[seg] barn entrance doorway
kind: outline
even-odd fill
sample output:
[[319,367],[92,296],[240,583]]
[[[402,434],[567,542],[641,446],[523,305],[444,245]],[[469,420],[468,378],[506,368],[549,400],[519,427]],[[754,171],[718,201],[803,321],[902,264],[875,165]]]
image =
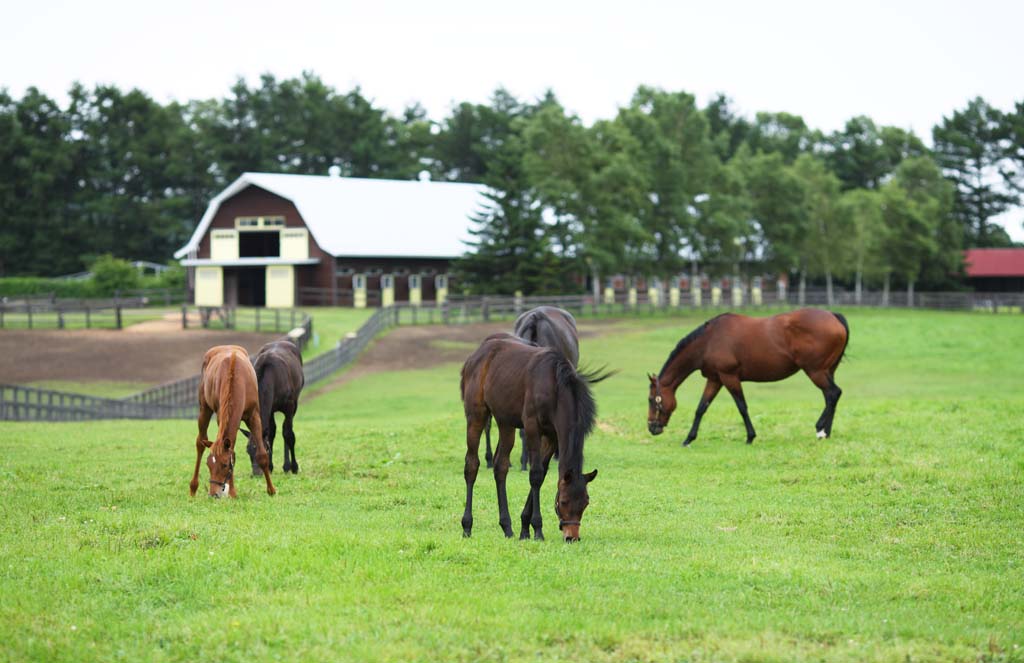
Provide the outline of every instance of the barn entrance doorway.
[[224,304],[230,306],[264,307],[266,303],[266,267],[254,267],[226,268],[224,275]]

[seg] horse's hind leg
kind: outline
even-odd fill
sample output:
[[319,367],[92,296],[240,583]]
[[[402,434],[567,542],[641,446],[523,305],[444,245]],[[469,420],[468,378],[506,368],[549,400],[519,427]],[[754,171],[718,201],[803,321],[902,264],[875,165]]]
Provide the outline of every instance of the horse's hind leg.
[[208,428],[213,412],[205,403],[201,403],[198,418],[198,433],[196,441],[196,447],[197,455],[194,473],[189,485],[190,489],[190,495],[194,497],[197,491],[198,485],[198,477],[201,460],[206,448],[206,442],[208,442]]
[[298,473],[299,469],[295,454],[295,436],[293,428],[293,420],[297,407],[293,405],[284,411],[283,435],[284,441],[284,462],[283,469],[285,473],[290,472],[294,474]]
[[747,407],[740,380],[737,376],[720,374],[720,378],[723,384],[730,392],[743,419],[746,430],[747,437],[746,444],[751,444],[756,436],[756,434],[749,416]]
[[465,458],[464,473],[466,484],[466,501],[464,514],[462,520],[463,531],[464,537],[470,537],[473,523],[472,511],[473,489],[480,464],[479,457],[479,442],[485,423],[489,421],[488,416],[479,418],[467,416],[467,432],[466,436],[467,450]]
[[833,371],[819,370],[813,372],[807,371],[808,377],[822,390],[825,402],[825,406],[815,426],[818,438],[828,438],[831,434],[832,425],[838,401],[842,394],[842,390],[836,385],[833,376]]
[[510,454],[514,444],[516,432],[515,428],[499,425],[499,438],[494,460],[494,470],[499,510],[499,524],[507,538],[511,538],[513,534],[508,506],[506,487],[506,479],[510,464]]
[[255,458],[265,477],[268,495],[275,495],[276,491],[271,479],[269,463],[269,458],[264,443],[261,419],[257,409],[253,408],[249,413],[245,420],[249,428],[251,435],[251,440],[255,441]]
[[528,471],[528,453],[524,430],[520,429],[519,434],[522,445],[522,448],[520,458],[520,471]]

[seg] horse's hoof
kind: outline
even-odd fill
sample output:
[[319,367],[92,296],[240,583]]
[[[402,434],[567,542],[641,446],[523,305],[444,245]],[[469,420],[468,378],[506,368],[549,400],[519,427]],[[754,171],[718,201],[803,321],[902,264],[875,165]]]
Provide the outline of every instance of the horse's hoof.
[[683,447],[687,447],[690,446],[690,445],[693,440],[689,439],[687,439],[683,441],[682,445]]
[[471,538],[471,530],[467,529],[464,529],[463,534],[463,538]]
[[828,437],[827,433],[823,430],[819,430],[816,435],[817,439],[824,439]]
[[530,536],[529,533],[528,528],[524,530],[523,530],[520,535],[519,540],[529,540]]
[[534,540],[541,541],[545,540],[543,535],[542,532],[537,531],[534,536]]

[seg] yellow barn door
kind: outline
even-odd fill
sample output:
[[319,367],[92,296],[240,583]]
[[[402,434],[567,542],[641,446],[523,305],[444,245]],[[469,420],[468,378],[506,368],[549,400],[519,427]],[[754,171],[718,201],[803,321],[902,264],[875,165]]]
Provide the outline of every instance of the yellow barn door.
[[294,267],[290,265],[273,265],[266,268],[266,307],[271,308],[294,308],[295,281],[294,276]]

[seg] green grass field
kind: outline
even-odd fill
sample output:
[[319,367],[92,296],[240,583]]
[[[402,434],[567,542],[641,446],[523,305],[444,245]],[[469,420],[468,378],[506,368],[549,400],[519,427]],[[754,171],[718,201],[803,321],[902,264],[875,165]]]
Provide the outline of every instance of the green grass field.
[[[240,480],[238,501],[187,497],[194,456],[195,424],[183,421],[70,424],[0,424],[0,588],[0,658],[12,660],[224,660],[921,661],[1024,661],[1024,364],[1024,318],[1008,315],[847,310],[853,340],[836,380],[843,389],[832,440],[815,440],[813,426],[823,405],[821,395],[802,374],[781,383],[745,386],[758,441],[745,446],[741,419],[727,394],[714,402],[692,447],[679,448],[702,385],[693,378],[680,389],[681,407],[664,435],[652,439],[645,430],[647,371],[657,371],[673,344],[700,320],[624,321],[583,342],[583,363],[621,368],[622,373],[597,386],[600,427],[588,441],[585,469],[599,468],[577,545],[557,541],[552,475],[542,491],[548,542],[504,540],[498,526],[493,480],[483,469],[477,483],[474,537],[462,539],[464,427],[458,397],[458,365],[362,377],[301,405],[296,423],[299,476],[275,475],[279,495],[270,499],[257,479]],[[515,527],[528,485],[525,474],[511,472],[508,490]]]

